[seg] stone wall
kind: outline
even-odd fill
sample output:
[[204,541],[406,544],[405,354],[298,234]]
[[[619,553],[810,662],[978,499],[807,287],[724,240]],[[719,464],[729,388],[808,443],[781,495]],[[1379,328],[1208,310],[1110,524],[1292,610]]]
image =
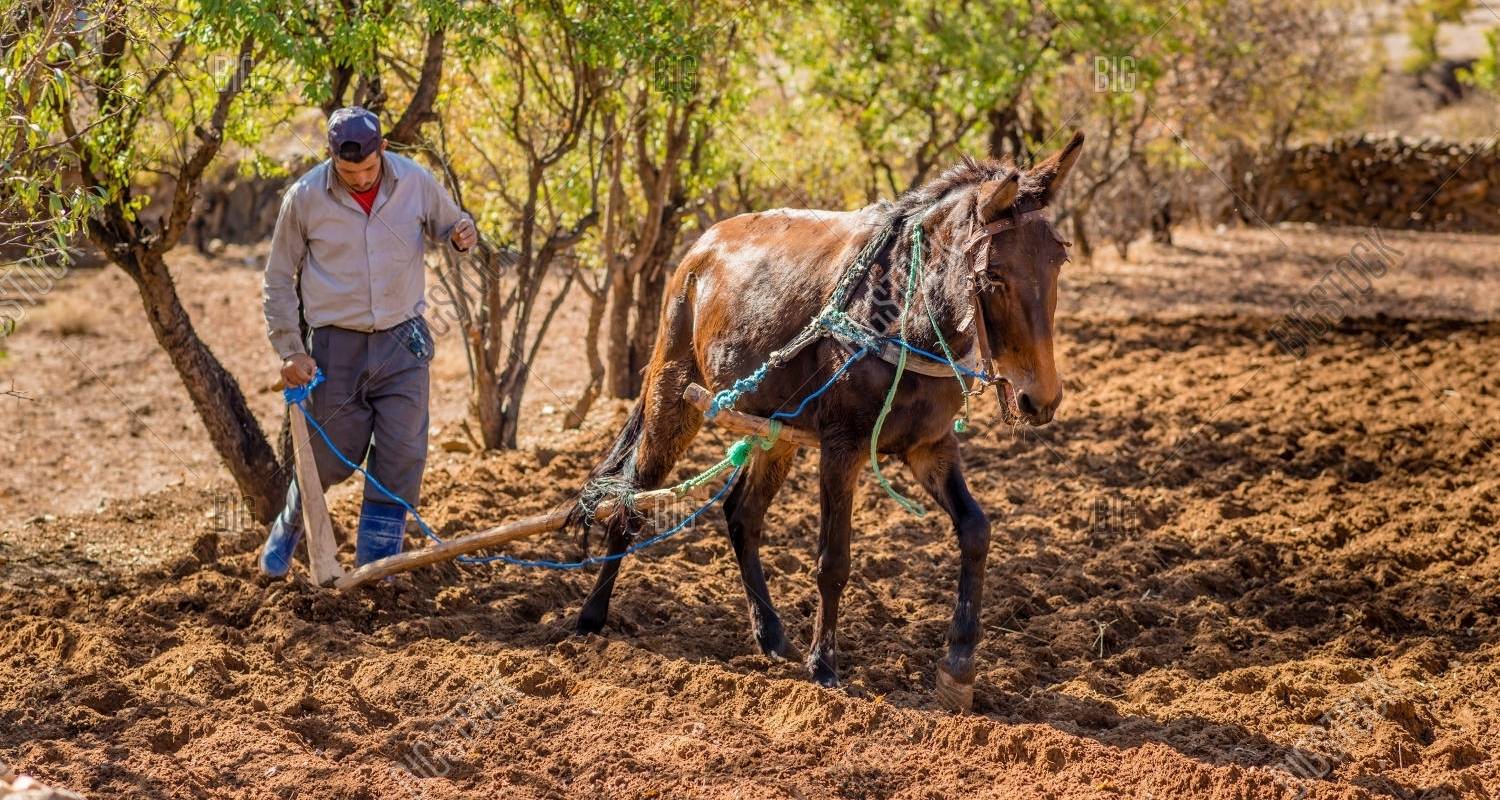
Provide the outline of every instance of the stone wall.
[[[1235,193],[1269,223],[1286,221],[1454,232],[1500,232],[1500,150],[1495,139],[1455,142],[1432,139],[1360,136],[1301,146],[1269,159],[1242,158],[1234,160]],[[1243,208],[1235,209],[1246,221],[1257,221]]]

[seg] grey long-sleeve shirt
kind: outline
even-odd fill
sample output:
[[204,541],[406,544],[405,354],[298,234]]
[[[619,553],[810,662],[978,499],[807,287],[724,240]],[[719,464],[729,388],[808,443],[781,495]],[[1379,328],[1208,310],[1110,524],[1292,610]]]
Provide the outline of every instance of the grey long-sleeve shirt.
[[[272,345],[283,359],[306,351],[299,334],[298,309],[313,328],[329,325],[365,332],[387,329],[425,312],[424,234],[458,253],[451,242],[452,227],[466,217],[430,172],[406,157],[386,152],[381,184],[368,216],[338,179],[330,162],[326,160],[303,175],[284,192],[263,282],[263,308]],[[301,298],[296,289],[301,274]]]

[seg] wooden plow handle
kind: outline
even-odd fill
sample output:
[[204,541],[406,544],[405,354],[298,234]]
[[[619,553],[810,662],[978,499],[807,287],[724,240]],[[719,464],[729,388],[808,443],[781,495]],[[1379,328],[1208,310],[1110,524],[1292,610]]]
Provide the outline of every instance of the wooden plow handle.
[[313,582],[321,587],[333,584],[345,575],[337,557],[337,548],[322,486],[314,457],[310,433],[302,409],[294,404],[289,410],[294,453],[293,457],[301,504],[305,543]]

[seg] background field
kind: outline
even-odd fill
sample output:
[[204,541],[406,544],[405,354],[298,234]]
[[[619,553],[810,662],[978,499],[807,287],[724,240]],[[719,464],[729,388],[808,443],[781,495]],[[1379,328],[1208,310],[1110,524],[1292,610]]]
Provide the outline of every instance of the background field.
[[[1058,317],[1068,398],[1055,425],[1034,431],[1001,428],[988,399],[964,448],[971,485],[995,521],[975,716],[939,712],[929,698],[958,566],[946,522],[903,516],[867,481],[857,499],[854,565],[840,636],[846,690],[822,691],[801,679],[800,667],[755,656],[720,513],[626,566],[605,637],[570,638],[569,627],[591,575],[447,565],[346,597],[256,577],[253,551],[262,535],[225,501],[234,492],[116,271],[79,271],[51,296],[0,370],[32,399],[1,398],[0,458],[25,467],[0,475],[0,755],[44,779],[98,796],[271,797],[916,797],[1492,797],[1500,783],[1500,552],[1494,545],[1500,409],[1500,299],[1491,265],[1500,237],[1388,233],[1402,259],[1349,318],[1298,361],[1277,348],[1266,331],[1365,231],[1278,229],[1186,230],[1177,244],[1067,267]],[[573,348],[583,311],[572,304],[540,359],[521,449],[480,455],[443,451],[464,411],[465,369],[453,340],[440,342],[427,513],[445,534],[493,523],[565,500],[628,410],[615,400],[578,431],[560,432],[560,414],[586,380]],[[280,413],[256,313],[256,247],[206,261],[185,253],[174,263],[204,334],[246,386],[269,430]],[[817,507],[813,462],[804,456],[770,516],[766,557],[773,591],[799,648],[806,645],[817,590],[811,574]],[[715,459],[730,439],[708,428],[681,473]],[[533,556],[576,555],[576,542],[544,537],[512,551]],[[335,490],[334,516],[346,526],[358,511],[354,487]]]

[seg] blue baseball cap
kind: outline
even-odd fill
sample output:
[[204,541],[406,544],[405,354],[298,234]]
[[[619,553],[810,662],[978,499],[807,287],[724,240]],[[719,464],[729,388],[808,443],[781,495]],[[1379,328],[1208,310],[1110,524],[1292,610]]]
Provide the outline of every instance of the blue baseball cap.
[[379,149],[382,139],[379,119],[375,114],[360,106],[349,106],[334,111],[328,119],[328,140],[331,151],[342,160],[354,162],[361,161]]

